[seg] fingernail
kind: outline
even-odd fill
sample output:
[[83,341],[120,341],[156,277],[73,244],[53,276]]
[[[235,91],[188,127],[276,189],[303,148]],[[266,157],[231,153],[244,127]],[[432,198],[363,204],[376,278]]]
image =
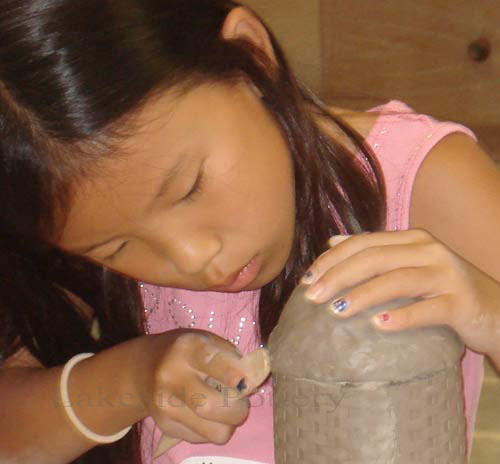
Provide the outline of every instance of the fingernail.
[[337,314],[343,313],[347,308],[348,307],[348,303],[346,299],[341,298],[333,302],[331,305],[334,313]]
[[374,321],[377,323],[382,323],[384,324],[390,321],[391,319],[389,314],[385,312],[379,314],[374,317]]
[[328,242],[330,246],[334,246],[346,240],[351,237],[353,236],[351,235],[337,235],[329,238]]
[[247,388],[247,386],[244,379],[241,379],[236,388],[237,388],[238,391],[241,392]]
[[323,290],[323,286],[319,284],[315,284],[315,285],[311,287],[306,291],[305,296],[306,298],[311,299],[313,300],[318,298],[321,294]]
[[301,279],[304,284],[310,284],[312,283],[314,279],[314,275],[312,271],[310,270],[308,270]]

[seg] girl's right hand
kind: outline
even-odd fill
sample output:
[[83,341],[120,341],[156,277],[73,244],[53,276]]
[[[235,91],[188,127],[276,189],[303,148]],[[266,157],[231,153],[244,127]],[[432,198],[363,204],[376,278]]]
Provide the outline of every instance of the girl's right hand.
[[[247,398],[264,378],[258,379],[241,361],[241,356],[234,345],[212,333],[201,330],[187,329],[177,329],[159,334],[146,336],[147,354],[142,375],[146,377],[140,381],[139,396],[143,399],[147,414],[152,417],[161,430],[167,435],[194,443],[210,442],[220,444],[227,442],[237,426],[244,422],[249,412],[249,402]],[[222,385],[217,389],[213,387],[213,381]]]

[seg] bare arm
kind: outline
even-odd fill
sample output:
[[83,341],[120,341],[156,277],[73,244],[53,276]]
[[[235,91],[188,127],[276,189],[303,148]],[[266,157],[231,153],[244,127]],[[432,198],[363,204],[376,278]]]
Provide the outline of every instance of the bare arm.
[[[24,359],[20,357],[8,359],[0,371],[0,397],[2,401],[2,410],[0,416],[0,462],[21,464],[36,462],[42,464],[66,463],[80,456],[96,444],[88,440],[76,430],[67,417],[59,398],[59,381],[63,365],[48,369],[39,366],[35,359],[24,355]],[[77,417],[94,432],[105,435],[113,434],[145,417],[146,411],[137,394],[137,387],[134,383],[137,373],[132,371],[144,363],[139,362],[145,337],[140,337],[102,352],[77,364],[71,372],[68,383],[69,397]]]
[[[77,416],[90,430],[103,435],[111,435],[149,415],[165,433],[195,443],[211,442],[221,444],[227,442],[236,427],[245,421],[249,410],[248,395],[264,380],[256,366],[241,359],[238,350],[229,342],[209,332],[193,329],[175,329],[158,334],[139,337],[106,350],[75,365],[69,378],[68,387],[70,401]],[[61,464],[73,460],[95,445],[80,434],[69,421],[59,400],[59,381],[63,366],[47,369],[42,367],[30,356],[9,358],[0,370],[0,396],[3,408],[0,414],[0,462],[7,464]],[[206,383],[208,377],[230,389],[230,393],[212,387]],[[242,391],[237,387],[243,379],[247,387]]]
[[477,328],[488,342],[484,352],[491,360],[500,373],[500,175],[500,171],[491,160],[471,138],[463,134],[456,133],[447,137],[437,144],[420,167],[413,190],[410,221],[411,226],[426,229],[445,243],[459,255],[489,276],[492,280],[482,279],[482,294],[494,303],[482,325]]
[[313,275],[307,295],[316,303],[324,303],[344,289],[350,288],[342,297],[339,316],[349,317],[376,304],[407,296],[420,297],[418,301],[374,317],[372,322],[382,331],[397,331],[415,327],[446,325],[454,329],[470,349],[488,356],[500,371],[500,171],[475,142],[464,134],[456,133],[446,137],[433,148],[419,169],[412,194],[410,212],[410,231],[389,231],[331,237],[329,250],[318,257],[309,269]]

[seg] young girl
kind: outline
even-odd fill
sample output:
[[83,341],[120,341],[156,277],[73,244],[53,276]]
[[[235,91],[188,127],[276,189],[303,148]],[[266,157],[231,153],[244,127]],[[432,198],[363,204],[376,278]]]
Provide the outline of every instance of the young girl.
[[[500,174],[466,128],[417,114],[398,101],[362,114],[326,107],[294,79],[272,34],[251,11],[227,0],[5,0],[0,11],[0,173],[1,345],[4,359],[0,373],[0,461],[20,463],[132,463],[149,462],[161,432],[183,440],[155,462],[164,463],[273,463],[272,394],[269,380],[256,391],[238,356],[265,344],[286,299],[302,277],[310,284],[309,297],[320,303],[332,298],[343,288],[354,287],[342,300],[332,302],[337,317],[348,317],[372,305],[398,297],[420,297],[419,302],[373,319],[380,331],[446,323],[460,335],[469,348],[462,362],[469,450],[482,377],[482,353],[500,367],[500,241]],[[208,376],[228,388],[215,389],[205,383]]]

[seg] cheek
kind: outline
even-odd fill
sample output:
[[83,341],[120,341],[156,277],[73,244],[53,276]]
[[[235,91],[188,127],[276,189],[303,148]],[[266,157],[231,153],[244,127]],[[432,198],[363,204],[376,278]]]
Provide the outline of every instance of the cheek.
[[283,184],[283,191],[282,210],[283,214],[282,218],[283,222],[283,229],[282,246],[285,262],[291,252],[295,231],[296,209],[295,186],[295,182],[292,167],[290,161],[288,168],[289,168]]
[[272,247],[272,253],[274,257],[274,271],[276,274],[280,272],[284,266],[290,254],[292,247],[295,230],[295,191],[293,175],[291,169],[287,171],[283,170],[278,176],[273,176],[274,188],[272,196],[261,199],[261,204],[265,206],[266,215],[268,220],[264,229],[271,233]]
[[293,231],[295,224],[295,181],[291,162],[286,163],[286,169],[283,169],[279,181],[280,179],[279,195],[280,193],[278,208],[283,212],[283,221],[285,221],[286,227]]
[[170,281],[173,275],[173,268],[167,259],[159,253],[156,252],[148,241],[141,238],[136,238],[129,241],[121,254],[118,254],[114,260],[109,262],[101,262],[100,264],[112,270],[135,280],[142,281],[159,285],[171,286],[174,282]]

